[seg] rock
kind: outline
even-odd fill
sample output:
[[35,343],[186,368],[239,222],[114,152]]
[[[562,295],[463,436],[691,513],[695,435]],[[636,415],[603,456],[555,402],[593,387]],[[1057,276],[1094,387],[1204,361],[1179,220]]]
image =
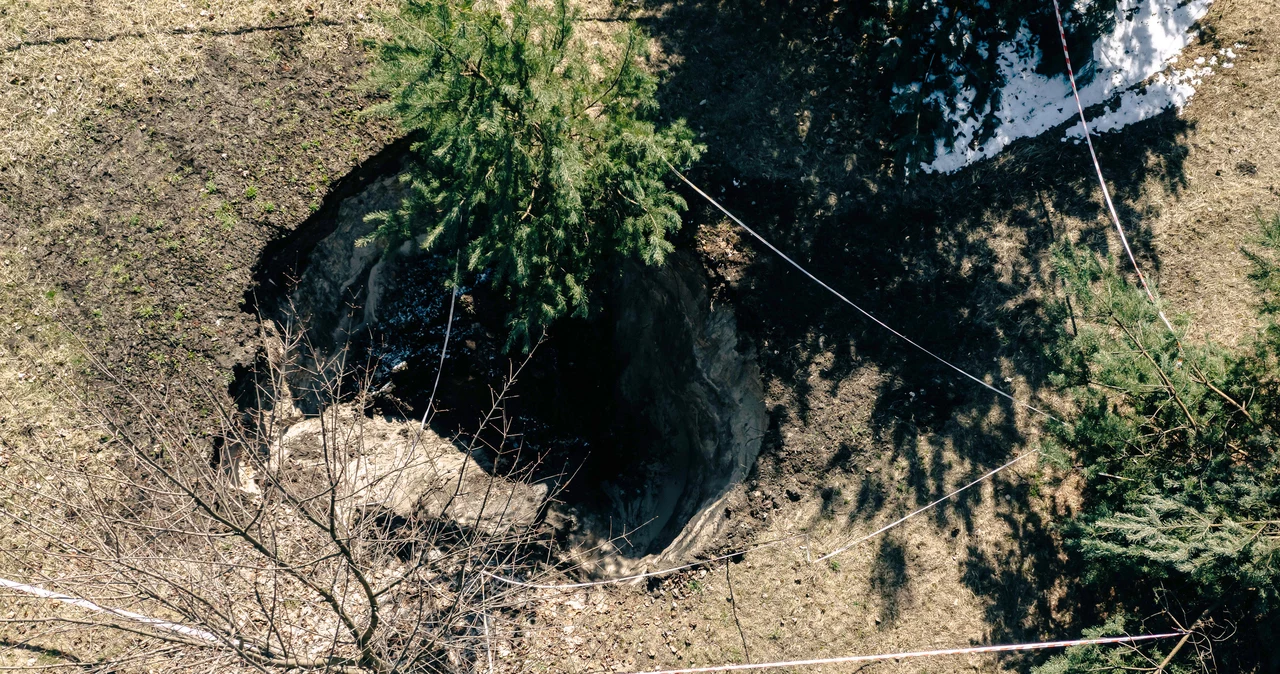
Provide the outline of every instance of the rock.
[[733,310],[722,302],[712,308],[704,271],[693,254],[682,251],[670,255],[661,268],[629,262],[616,292],[614,347],[620,367],[616,392],[621,407],[632,412],[618,433],[635,445],[627,450],[651,458],[631,473],[633,491],[629,495],[620,488],[611,500],[622,506],[608,516],[613,531],[626,530],[632,553],[653,553],[632,562],[616,558],[603,565],[601,576],[687,560],[724,530],[726,499],[748,474],[757,457],[768,422],[760,372],[753,349],[740,342]]
[[391,175],[376,181],[357,194],[341,202],[336,212],[334,228],[309,251],[305,268],[280,315],[276,317],[278,322],[304,328],[309,348],[299,350],[297,367],[291,368],[290,383],[301,403],[314,413],[324,401],[324,396],[315,390],[323,379],[333,371],[339,356],[351,337],[364,330],[376,319],[380,299],[387,290],[387,281],[395,275],[391,273],[392,258],[384,257],[385,247],[377,243],[363,240],[373,232],[376,224],[364,220],[369,213],[397,208],[404,194],[404,189],[397,176]]
[[323,470],[324,442],[346,458],[342,489],[347,508],[354,510],[380,508],[406,519],[445,519],[467,528],[476,528],[492,533],[534,525],[547,495],[547,485],[533,485],[490,474],[476,460],[428,428],[420,431],[418,422],[365,417],[346,405],[326,411],[324,418],[310,417],[287,428],[272,455],[299,470]]

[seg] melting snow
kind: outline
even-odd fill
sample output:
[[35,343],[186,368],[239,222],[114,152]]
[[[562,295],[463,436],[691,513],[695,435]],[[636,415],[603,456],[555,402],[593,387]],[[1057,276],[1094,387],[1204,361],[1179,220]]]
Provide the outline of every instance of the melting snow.
[[[1204,77],[1209,76],[1221,57],[1221,68],[1233,68],[1234,50],[1224,49],[1206,63],[1204,57],[1182,70],[1174,68],[1181,50],[1193,39],[1192,25],[1206,14],[1212,0],[1123,0],[1118,4],[1115,30],[1093,44],[1095,77],[1079,91],[1084,107],[1111,102],[1106,112],[1089,118],[1091,132],[1111,131],[1154,116],[1168,108],[1185,106]],[[956,143],[950,150],[939,140],[935,161],[920,166],[926,172],[952,172],[978,160],[992,157],[1016,139],[1039,135],[1079,116],[1066,75],[1046,77],[1034,71],[1042,55],[1029,30],[1023,26],[1012,41],[1000,45],[997,63],[1006,83],[1001,91],[999,107],[993,113],[998,126],[991,138],[975,147],[974,138],[985,114],[970,115],[975,92],[964,88],[956,99],[946,102],[939,92],[931,96],[949,110],[949,117],[956,126]],[[1083,132],[1077,120],[1064,137],[1083,141]]]

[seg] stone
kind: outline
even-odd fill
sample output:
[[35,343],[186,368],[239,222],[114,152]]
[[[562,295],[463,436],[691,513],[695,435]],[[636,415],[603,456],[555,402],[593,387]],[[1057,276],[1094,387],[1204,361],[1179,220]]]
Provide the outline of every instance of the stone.
[[346,457],[342,488],[345,507],[352,510],[383,509],[407,520],[444,519],[466,527],[493,533],[535,525],[548,492],[546,484],[530,484],[490,473],[460,448],[428,428],[422,430],[417,422],[377,417],[367,418],[346,404],[326,411],[324,418],[311,417],[294,424],[285,431],[273,453],[273,459],[287,461],[293,470],[323,470],[324,442]]

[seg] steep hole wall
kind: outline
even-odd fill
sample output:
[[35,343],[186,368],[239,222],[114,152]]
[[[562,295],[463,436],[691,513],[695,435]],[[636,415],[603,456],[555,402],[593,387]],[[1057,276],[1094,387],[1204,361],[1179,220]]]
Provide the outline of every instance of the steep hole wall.
[[[720,502],[746,477],[755,462],[767,422],[760,374],[753,351],[739,338],[733,310],[723,302],[711,307],[704,270],[694,254],[680,251],[661,268],[627,262],[606,294],[605,308],[592,321],[566,320],[556,324],[528,367],[508,408],[525,460],[539,463],[535,478],[564,487],[548,516],[562,537],[567,556],[606,575],[693,554],[717,540],[724,520]],[[355,243],[372,229],[363,219],[370,212],[397,207],[402,193],[397,177],[407,142],[387,149],[335,185],[324,205],[303,226],[266,249],[258,266],[258,288],[245,307],[262,315],[268,330],[303,336],[290,355],[300,365],[288,381],[301,412],[312,415],[329,402],[308,371],[367,376],[378,413],[410,423],[424,410],[437,369],[450,298],[441,281],[448,271],[439,259],[407,245],[393,252]],[[502,353],[504,303],[480,278],[462,287],[437,404],[445,410],[432,423],[443,436],[468,427],[490,405],[489,388],[508,372],[509,357]],[[259,368],[245,364],[236,385],[246,408],[265,404],[258,397],[244,395]]]

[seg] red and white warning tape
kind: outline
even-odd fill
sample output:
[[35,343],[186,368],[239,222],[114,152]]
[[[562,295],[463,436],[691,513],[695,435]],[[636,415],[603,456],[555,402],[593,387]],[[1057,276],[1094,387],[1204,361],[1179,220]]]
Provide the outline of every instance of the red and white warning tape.
[[[560,584],[543,584],[526,582],[483,571],[483,575],[510,585],[534,589],[567,590],[633,582],[638,580],[670,574],[707,565],[739,556],[788,541],[803,538],[805,534],[796,534],[764,543],[760,545],[687,564],[638,574],[603,580]],[[1022,454],[945,495],[872,532],[849,541],[835,550],[813,561],[820,562],[841,554],[856,546],[890,530],[952,498],[972,487],[1011,467],[1027,457],[1038,454],[1040,450],[1033,450]]]
[[[1129,643],[1183,636],[1186,632],[1159,634],[1014,644],[867,655],[861,655],[761,663],[738,664],[638,672],[633,674],[699,674],[705,672],[717,672],[879,661],[899,659],[1004,652],[1055,649],[1075,646]],[[120,609],[105,607],[89,600],[51,591],[43,588],[0,578],[0,586],[40,598],[50,599],[96,612],[105,613],[139,623],[157,630],[170,632],[214,644],[227,644],[226,640],[210,632]]]
[[814,561],[820,562],[843,553],[853,547],[879,535],[936,506],[941,503],[980,483],[1029,456],[1039,453],[1039,450],[1033,450],[1018,456],[1006,463],[988,472],[959,488],[947,494],[871,533],[857,538],[829,553]]
[[1083,128],[1083,134],[1087,144],[1106,205],[1123,247],[1144,290],[1152,304],[1156,307],[1159,317],[1171,333],[1177,336],[1177,332],[1166,317],[1137,262],[1111,197],[1095,150],[1077,86],[1067,44],[1064,26],[1058,0],[1052,0],[1054,10],[1060,35],[1060,39],[1070,84]]
[[687,185],[753,237],[815,283],[885,330],[964,377],[1021,407],[1059,423],[1065,423],[1053,415],[1025,401],[1019,400],[1009,393],[987,382],[923,346],[879,319],[816,276],[762,236],[669,164],[672,171]]
[[1003,652],[1041,650],[1065,648],[1075,646],[1131,643],[1182,636],[1183,632],[1145,635],[1001,645],[883,654],[850,656],[778,662],[741,664],[635,672],[630,674],[699,674],[705,672],[716,672],[750,670],[880,661],[900,659]]

